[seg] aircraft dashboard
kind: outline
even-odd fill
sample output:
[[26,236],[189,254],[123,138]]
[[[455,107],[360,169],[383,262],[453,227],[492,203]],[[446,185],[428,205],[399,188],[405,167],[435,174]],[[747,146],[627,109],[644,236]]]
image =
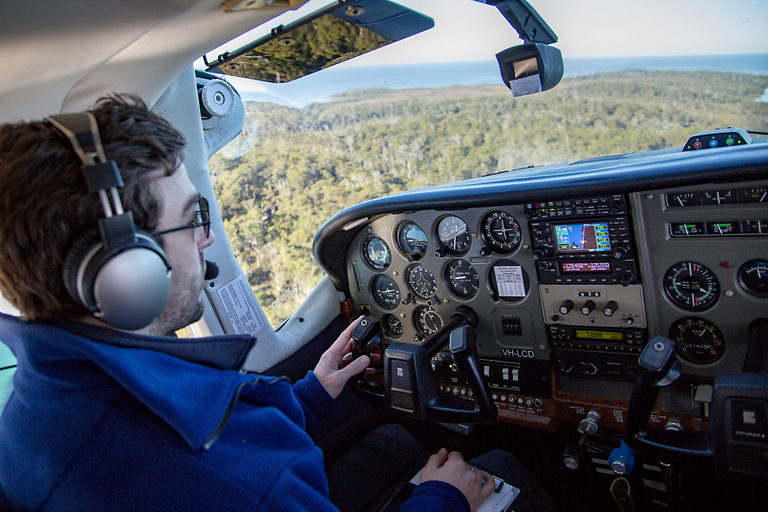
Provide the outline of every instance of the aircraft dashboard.
[[[481,368],[499,413],[497,421],[554,431],[564,422],[578,422],[591,409],[599,412],[601,428],[623,429],[628,402],[638,370],[637,359],[649,340],[658,335],[674,340],[684,376],[663,391],[651,417],[652,428],[706,430],[713,377],[720,372],[741,372],[755,327],[768,313],[768,145],[755,143],[748,147],[682,154],[679,149],[619,156],[499,174],[378,199],[345,210],[326,223],[315,238],[315,254],[339,288],[347,290],[356,310],[375,317],[381,324],[385,342],[422,343],[444,325],[459,306],[468,306],[478,314],[476,346]],[[443,393],[471,399],[472,393],[446,351],[431,359]]]

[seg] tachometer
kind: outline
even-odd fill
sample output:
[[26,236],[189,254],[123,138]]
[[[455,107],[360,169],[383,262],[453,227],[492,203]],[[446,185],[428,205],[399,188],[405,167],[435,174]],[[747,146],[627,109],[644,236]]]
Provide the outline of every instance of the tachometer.
[[431,307],[427,306],[422,306],[415,311],[414,318],[415,326],[420,334],[426,337],[428,337],[437,332],[443,325],[443,321],[438,312]]
[[416,224],[412,222],[407,222],[398,227],[398,241],[400,248],[403,252],[411,261],[420,259],[426,253],[428,244],[427,237],[423,230]]
[[768,260],[752,260],[745,263],[739,268],[737,276],[739,283],[746,292],[754,296],[762,298],[768,298]]
[[388,246],[383,240],[376,236],[370,235],[364,240],[362,248],[365,259],[375,270],[383,270],[387,268],[391,261],[391,254]]
[[378,305],[385,309],[394,309],[400,304],[400,292],[398,287],[394,280],[388,276],[384,275],[379,275],[372,281],[372,292],[375,300]]
[[514,251],[519,245],[522,239],[521,229],[516,220],[510,215],[504,212],[494,212],[485,217],[482,224],[482,232],[485,240],[491,247],[494,250],[501,253],[506,253]]
[[464,221],[458,217],[454,216],[448,216],[441,219],[437,227],[437,232],[439,241],[443,249],[448,253],[456,255],[464,254],[470,249],[472,240],[470,229]]
[[714,362],[721,358],[725,349],[725,343],[721,331],[712,323],[702,318],[689,317],[678,320],[670,327],[669,338],[676,342],[675,350],[680,357],[690,362],[698,364],[706,364]]
[[436,281],[432,272],[425,265],[414,265],[407,270],[407,282],[411,290],[419,297],[426,300],[431,299],[436,296],[437,286]]
[[665,293],[674,304],[683,309],[691,311],[703,311],[712,307],[718,299],[720,291],[719,282],[713,273],[706,267],[700,264],[692,262],[681,262],[671,267],[665,274],[663,284]]
[[450,292],[461,298],[467,299],[472,297],[479,291],[479,276],[473,265],[466,261],[461,259],[452,261],[446,266],[445,275],[447,286]]

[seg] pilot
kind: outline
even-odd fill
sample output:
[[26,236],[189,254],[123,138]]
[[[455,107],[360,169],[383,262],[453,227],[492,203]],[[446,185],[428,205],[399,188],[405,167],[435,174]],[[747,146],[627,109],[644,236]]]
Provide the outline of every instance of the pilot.
[[[321,357],[315,369],[293,386],[284,378],[242,373],[239,368],[256,339],[241,335],[193,339],[176,339],[174,332],[201,318],[205,265],[202,251],[213,243],[206,203],[190,180],[182,160],[183,138],[170,124],[147,109],[138,98],[126,95],[101,99],[91,112],[96,129],[88,116],[54,116],[44,121],[0,126],[0,292],[21,312],[21,317],[0,316],[0,337],[13,351],[18,361],[13,393],[0,419],[0,504],[23,510],[312,510],[333,510],[321,451],[312,441],[321,421],[339,406],[335,400],[350,377],[363,371],[371,363],[366,355],[342,365],[351,348],[351,325]],[[459,453],[442,450],[430,458],[421,474],[421,482],[401,510],[474,511],[494,491],[493,479],[485,472],[471,468]],[[85,126],[86,139],[75,128]],[[163,299],[152,313],[158,295]]]

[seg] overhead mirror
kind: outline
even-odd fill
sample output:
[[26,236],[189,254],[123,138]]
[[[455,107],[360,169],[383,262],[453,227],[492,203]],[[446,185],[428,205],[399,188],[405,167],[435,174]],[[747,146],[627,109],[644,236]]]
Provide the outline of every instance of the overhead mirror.
[[207,71],[216,73],[276,83],[288,82],[351,59],[428,29],[435,25],[431,18],[387,0],[349,0],[337,2],[285,26],[280,25],[272,29],[269,35],[258,39],[232,52],[223,52],[211,63],[204,57]]
[[504,82],[511,91],[515,97],[541,92],[552,88],[560,82],[564,71],[564,66],[561,53],[557,48],[539,43],[528,43],[506,49],[496,55],[500,68],[501,75]]

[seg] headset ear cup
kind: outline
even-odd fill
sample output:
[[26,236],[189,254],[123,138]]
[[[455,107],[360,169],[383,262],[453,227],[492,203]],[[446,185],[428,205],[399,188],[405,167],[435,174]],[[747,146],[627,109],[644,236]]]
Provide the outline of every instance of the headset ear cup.
[[102,245],[97,228],[92,228],[85,232],[75,240],[66,255],[63,266],[63,280],[65,288],[73,300],[93,313],[96,309],[93,299],[92,294],[87,295],[80,292],[83,290],[80,270],[86,259],[91,260],[86,256],[101,249]]
[[171,278],[170,267],[162,249],[154,238],[142,231],[136,231],[136,242],[118,251],[107,252],[98,236],[93,234],[89,237],[85,235],[74,243],[65,261],[65,284],[75,300],[87,308],[96,318],[116,328],[128,330],[136,330],[151,324],[161,313],[167,301],[170,290]]

